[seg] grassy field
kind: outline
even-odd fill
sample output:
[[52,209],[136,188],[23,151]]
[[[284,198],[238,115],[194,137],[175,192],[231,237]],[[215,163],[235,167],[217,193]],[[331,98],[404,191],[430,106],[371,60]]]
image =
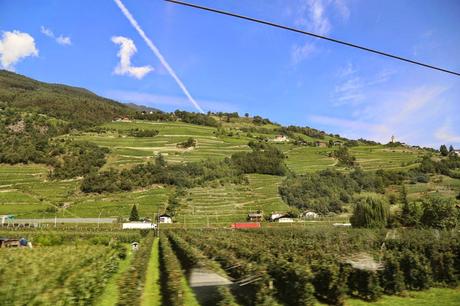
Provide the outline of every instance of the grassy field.
[[443,288],[432,288],[425,291],[413,291],[407,292],[405,296],[385,296],[376,302],[371,303],[362,301],[363,300],[351,299],[347,300],[346,305],[349,306],[369,306],[373,305],[392,306],[442,306],[455,306],[460,305],[460,288],[453,289]]
[[146,273],[146,277],[144,291],[141,300],[141,306],[157,306],[161,305],[161,297],[159,281],[160,277],[159,262],[159,240],[157,237],[153,243],[152,250],[147,269]]

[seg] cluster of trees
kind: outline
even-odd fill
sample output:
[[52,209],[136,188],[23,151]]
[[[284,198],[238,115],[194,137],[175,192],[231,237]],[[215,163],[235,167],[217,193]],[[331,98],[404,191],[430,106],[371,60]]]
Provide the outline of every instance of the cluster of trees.
[[452,145],[449,146],[449,149],[447,149],[447,146],[443,144],[444,145],[441,145],[439,150],[441,155],[443,156],[447,156],[455,154],[454,149]]
[[154,137],[158,135],[159,133],[159,131],[157,130],[153,130],[149,129],[147,130],[136,128],[126,131],[129,136],[138,137]]
[[129,169],[120,170],[111,169],[107,171],[98,172],[92,172],[85,177],[81,185],[82,192],[95,192],[100,193],[104,192],[127,191],[140,187],[145,187],[154,184],[160,184],[173,185],[179,187],[190,187],[202,185],[209,181],[218,180],[222,182],[228,181],[238,183],[243,180],[241,173],[233,165],[229,159],[221,161],[213,161],[209,160],[183,164],[167,164],[160,154],[154,163],[141,164]]
[[388,200],[380,196],[368,196],[359,198],[354,205],[353,216],[349,219],[353,227],[374,228],[395,227],[399,226],[423,228],[431,228],[441,230],[450,230],[456,228],[460,222],[460,212],[453,199],[445,198],[438,196],[429,196],[417,201],[409,202],[407,198],[407,192],[403,185],[400,201],[402,206],[401,210],[394,215],[390,215]]
[[338,162],[337,166],[354,167],[357,165],[356,158],[349,152],[348,148],[344,146],[345,147],[340,147],[339,149],[334,151],[331,153],[331,157],[337,158]]
[[294,175],[286,179],[279,187],[279,192],[283,200],[290,205],[303,210],[307,209],[315,211],[322,214],[326,214],[330,212],[341,212],[343,204],[350,202],[354,193],[360,191],[360,187],[356,181],[348,175],[334,170],[326,170],[314,173],[308,173],[304,175]]
[[182,121],[187,123],[199,125],[215,127],[219,127],[221,125],[217,120],[212,117],[205,114],[189,112],[177,110],[173,114]]
[[445,198],[438,196],[431,196],[415,201],[408,201],[407,194],[405,187],[403,185],[401,192],[400,201],[402,205],[401,210],[396,217],[395,223],[406,227],[433,228],[442,230],[455,228],[460,222],[460,212],[453,199]]
[[407,178],[407,173],[394,171],[389,171],[379,170],[375,172],[365,172],[358,168],[349,173],[345,173],[330,169],[302,175],[291,175],[283,181],[279,188],[279,192],[283,200],[290,205],[303,210],[307,209],[316,211],[321,214],[326,214],[330,212],[341,212],[344,204],[351,203],[355,193],[359,193],[363,191],[374,192],[383,194],[387,186],[400,183]]
[[93,172],[97,172],[106,162],[106,154],[109,153],[109,149],[104,147],[100,147],[95,144],[88,142],[69,142],[64,148],[63,153],[57,160],[53,171],[50,176],[52,179],[67,179],[86,175]]
[[154,163],[140,164],[130,169],[118,170],[112,169],[100,172],[92,171],[86,175],[81,185],[82,192],[95,192],[100,193],[105,192],[126,191],[134,189],[132,188],[145,187],[154,184],[161,184],[172,185],[182,188],[187,188],[206,184],[208,182],[218,180],[222,185],[226,182],[237,183],[246,182],[242,174],[249,173],[257,173],[279,175],[286,175],[287,169],[284,163],[284,155],[276,148],[268,144],[264,144],[263,147],[255,147],[252,152],[235,153],[231,158],[227,158],[221,161],[209,160],[180,164],[168,164],[160,154],[156,159]]
[[188,139],[184,141],[177,144],[177,147],[182,148],[187,148],[194,147],[198,144],[197,143],[196,139],[189,137]]
[[269,119],[261,117],[262,116],[255,116],[253,117],[252,122],[256,125],[264,125],[273,123],[269,120]]
[[460,175],[458,171],[454,171],[460,169],[460,158],[456,155],[452,154],[447,157],[442,159],[438,161],[434,160],[429,156],[424,156],[422,159],[418,168],[419,172],[423,173],[427,173],[440,174],[448,176],[455,178],[460,178]]
[[250,141],[249,146],[254,150],[251,152],[242,152],[236,153],[231,156],[231,160],[235,167],[244,173],[255,173],[276,175],[280,175],[282,176],[287,174],[288,170],[284,162],[285,156],[281,151],[272,145],[266,143]]
[[187,123],[205,126],[220,127],[221,123],[211,116],[211,114],[206,114],[178,110],[170,113],[158,111],[149,113],[143,112],[138,112],[132,115],[133,119],[137,119],[155,121],[181,121]]
[[[286,135],[290,137],[294,137],[293,133],[297,133],[305,135],[313,138],[324,139],[327,134],[323,131],[308,127],[304,127],[292,126],[293,125],[286,127],[281,127],[278,129],[279,133]],[[335,136],[339,137],[339,134]],[[330,135],[333,136],[335,135]]]
[[64,122],[42,115],[34,113],[23,113],[13,108],[6,107],[0,110],[0,144],[0,163],[7,163],[11,164],[32,162],[53,165],[55,164],[55,156],[59,154],[56,144],[51,141],[51,137],[64,133],[69,131],[69,125]]

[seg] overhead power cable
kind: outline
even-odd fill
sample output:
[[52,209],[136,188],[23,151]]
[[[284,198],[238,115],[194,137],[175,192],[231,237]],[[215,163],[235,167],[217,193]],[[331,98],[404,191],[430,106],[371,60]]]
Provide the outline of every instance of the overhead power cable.
[[376,54],[395,59],[428,68],[439,71],[458,76],[460,76],[460,73],[431,65],[409,59],[377,50],[340,40],[294,28],[279,24],[233,13],[225,11],[207,7],[185,2],[181,1],[173,0],[164,0],[167,2],[173,3],[215,13],[229,16],[262,24],[298,33],[329,41],[332,42],[359,49]]

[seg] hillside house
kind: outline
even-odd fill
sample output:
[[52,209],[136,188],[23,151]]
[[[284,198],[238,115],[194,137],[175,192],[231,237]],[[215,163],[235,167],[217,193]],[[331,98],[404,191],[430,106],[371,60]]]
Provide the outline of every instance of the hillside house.
[[276,135],[274,139],[273,138],[273,142],[285,142],[289,141],[288,137],[284,135]]
[[322,141],[316,141],[315,144],[316,147],[320,147],[324,148],[328,146],[328,144],[326,142]]
[[319,217],[320,216],[316,213],[311,211],[307,211],[307,212],[302,213],[302,217],[306,219],[315,219]]
[[170,215],[164,214],[159,216],[159,223],[167,224],[171,224],[172,222],[172,217]]
[[249,212],[248,215],[247,220],[253,222],[259,222],[263,221],[263,213],[261,212]]
[[336,141],[333,142],[333,145],[336,146],[342,146],[344,143],[341,141],[336,140]]
[[273,222],[282,217],[286,216],[286,213],[281,213],[275,212],[271,214],[270,217],[270,221]]
[[12,222],[13,221],[15,217],[12,215],[0,215],[0,223],[1,225],[5,225]]

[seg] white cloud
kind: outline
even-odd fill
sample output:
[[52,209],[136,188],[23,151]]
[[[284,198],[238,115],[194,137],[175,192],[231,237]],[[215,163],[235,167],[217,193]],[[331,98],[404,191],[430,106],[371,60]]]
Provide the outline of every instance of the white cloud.
[[54,34],[51,29],[47,28],[43,26],[41,26],[41,33],[49,37],[50,37],[54,38]]
[[136,47],[134,43],[131,39],[125,37],[119,36],[115,36],[117,37],[112,37],[112,42],[120,45],[120,49],[117,55],[120,59],[120,61],[116,68],[115,67],[114,73],[120,75],[127,75],[132,76],[138,79],[141,79],[147,74],[154,69],[150,66],[143,66],[137,67],[131,66],[131,58],[137,51]]
[[296,25],[306,29],[319,35],[323,35],[328,34],[331,29],[331,24],[327,16],[325,11],[326,9],[323,1],[319,0],[308,0],[302,2],[298,7],[297,13],[294,21]]
[[[345,1],[346,0],[330,0],[326,1],[316,0],[302,0],[296,7],[295,9],[288,8],[288,13],[293,15],[295,25],[305,29],[315,34],[324,36],[330,33],[332,29],[332,22],[328,12],[329,6],[338,11],[343,20],[347,20],[350,15],[350,11]],[[291,59],[294,64],[298,64],[313,54],[317,49],[314,42],[307,42],[301,45],[294,45],[291,51]]]
[[444,144],[455,144],[460,145],[460,133],[457,133],[453,132],[453,128],[452,121],[448,119],[444,122],[443,126],[442,126],[436,130],[435,135],[436,139],[440,141]]
[[351,14],[350,10],[345,0],[334,0],[334,5],[336,9],[344,20],[348,20]]
[[331,29],[331,24],[325,13],[325,8],[322,1],[318,0],[309,0],[309,9],[311,25],[312,29],[316,34],[323,35],[328,34]]
[[3,32],[2,40],[1,38],[0,43],[0,63],[3,68],[9,70],[14,71],[14,65],[22,59],[26,57],[33,56],[38,56],[38,50],[36,47],[35,42],[33,37],[27,33],[16,31],[8,32]]
[[336,74],[338,81],[338,83],[335,88],[333,97],[335,101],[335,106],[350,105],[356,105],[362,103],[368,96],[370,90],[373,90],[375,85],[380,85],[388,81],[395,72],[387,69],[382,70],[373,76],[367,77],[361,76],[357,68],[355,68],[351,62],[348,62],[346,66],[338,70]]
[[301,62],[313,54],[316,50],[314,44],[310,43],[306,43],[302,46],[303,45],[294,45],[292,48],[291,57],[293,64],[297,64]]
[[61,35],[60,34],[57,38],[55,35],[53,31],[49,28],[47,28],[43,26],[41,26],[41,33],[55,40],[58,44],[63,45],[70,45],[72,44],[71,39],[70,37]]
[[60,35],[60,36],[56,38],[56,42],[59,44],[64,45],[71,45],[71,41],[70,37],[68,37]]
[[354,65],[350,62],[348,62],[346,66],[338,70],[337,75],[339,78],[343,78],[347,77],[356,73],[358,71],[352,66]]
[[383,143],[388,142],[393,134],[399,141],[426,146],[436,146],[439,140],[452,143],[457,139],[450,126],[445,126],[438,129],[438,123],[443,121],[446,116],[447,102],[443,99],[443,95],[449,88],[435,85],[426,85],[413,88],[402,88],[388,92],[376,91],[367,88],[363,93],[366,97],[360,105],[347,104],[346,112],[341,116],[347,119],[330,116],[314,116],[308,117],[314,122],[333,129],[346,137],[357,138],[361,137],[379,141]]

